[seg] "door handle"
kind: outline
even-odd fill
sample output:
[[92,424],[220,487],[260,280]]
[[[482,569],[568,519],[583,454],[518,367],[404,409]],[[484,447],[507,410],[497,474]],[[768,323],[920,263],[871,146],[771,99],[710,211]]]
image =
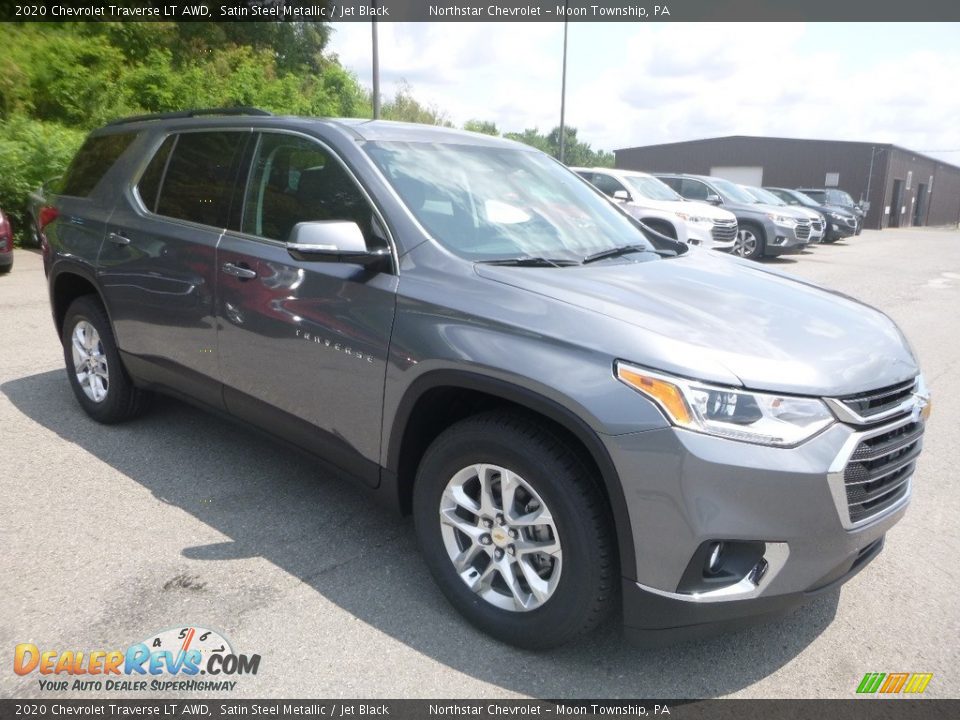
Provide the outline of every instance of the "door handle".
[[115,232],[110,232],[108,235],[108,240],[113,243],[120,245],[129,245],[131,242],[131,240],[123,235]]
[[223,272],[241,279],[251,279],[257,277],[257,272],[247,267],[239,266],[229,262],[223,264],[222,268]]

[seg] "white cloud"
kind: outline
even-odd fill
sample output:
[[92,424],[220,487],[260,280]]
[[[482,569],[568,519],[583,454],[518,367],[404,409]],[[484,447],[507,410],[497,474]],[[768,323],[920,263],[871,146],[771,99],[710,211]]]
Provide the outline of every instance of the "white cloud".
[[[604,149],[730,134],[747,134],[892,142],[917,150],[960,149],[960,96],[953,87],[960,74],[960,53],[953,47],[917,47],[917,41],[874,47],[877,35],[895,32],[868,24],[839,26],[791,24],[570,24],[567,106],[567,123],[578,128],[580,138]],[[379,26],[383,91],[391,95],[402,78],[412,83],[416,98],[444,109],[458,125],[471,118],[492,120],[505,132],[536,126],[545,132],[559,123],[560,71],[563,26],[558,23],[384,23]],[[332,47],[365,84],[370,84],[370,25],[363,23],[337,24]],[[847,43],[823,42],[824,33],[844,32]],[[960,163],[960,152],[942,155],[946,161]]]

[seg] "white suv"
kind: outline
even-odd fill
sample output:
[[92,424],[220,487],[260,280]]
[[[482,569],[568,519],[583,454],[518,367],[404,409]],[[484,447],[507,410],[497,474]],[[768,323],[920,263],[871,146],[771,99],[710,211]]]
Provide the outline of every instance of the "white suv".
[[604,168],[577,168],[572,169],[608,196],[623,203],[626,210],[633,216],[658,230],[657,222],[668,223],[677,228],[676,239],[707,248],[728,251],[734,247],[738,230],[735,214],[708,204],[685,199],[656,177],[642,172]]

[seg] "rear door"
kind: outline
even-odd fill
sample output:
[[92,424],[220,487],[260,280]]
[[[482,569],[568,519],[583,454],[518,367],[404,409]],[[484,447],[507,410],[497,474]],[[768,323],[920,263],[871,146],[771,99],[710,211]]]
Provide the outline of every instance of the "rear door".
[[303,261],[290,257],[285,244],[295,223],[316,220],[350,220],[359,224],[371,248],[389,245],[370,200],[345,165],[329,147],[304,135],[265,131],[257,137],[237,224],[222,237],[218,254],[218,296],[219,358],[227,409],[321,455],[374,486],[379,482],[380,433],[387,351],[395,310],[397,279],[395,272],[374,270],[350,263]]
[[111,218],[100,258],[101,280],[120,348],[131,371],[141,378],[172,387],[214,406],[222,406],[216,350],[215,293],[217,275],[216,246],[225,228],[243,151],[252,133],[248,130],[187,131],[151,138],[150,159],[134,185],[125,192]]
[[54,202],[58,213],[50,225],[43,229],[56,247],[61,258],[71,263],[82,265],[93,274],[107,229],[107,225],[116,203],[114,187],[123,171],[123,162],[117,162],[135,140],[136,133],[122,132],[89,137],[78,152],[63,179]]

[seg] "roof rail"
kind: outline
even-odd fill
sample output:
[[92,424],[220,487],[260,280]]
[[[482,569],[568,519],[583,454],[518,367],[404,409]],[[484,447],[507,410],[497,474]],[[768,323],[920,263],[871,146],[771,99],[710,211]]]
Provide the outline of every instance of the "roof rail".
[[211,108],[139,115],[122,118],[109,122],[106,126],[114,126],[143,121],[176,119],[180,119],[208,115],[237,116],[247,115],[256,116],[271,116],[272,113],[258,108],[245,106],[224,108]]

